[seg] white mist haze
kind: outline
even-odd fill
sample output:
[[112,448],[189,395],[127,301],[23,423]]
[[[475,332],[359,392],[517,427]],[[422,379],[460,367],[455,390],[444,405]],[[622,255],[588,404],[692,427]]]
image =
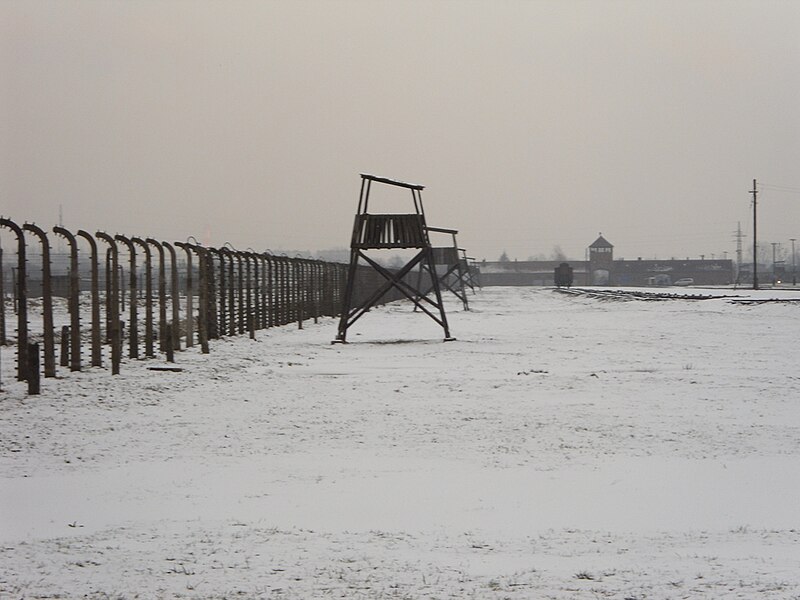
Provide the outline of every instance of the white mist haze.
[[[694,256],[735,252],[734,234],[738,220],[749,235],[752,179],[790,189],[764,188],[759,197],[759,238],[784,244],[800,233],[797,166],[800,162],[800,35],[800,4],[789,2],[88,2],[33,1],[0,3],[0,214],[51,228],[63,206],[64,226],[181,240],[190,235],[217,246],[230,241],[235,247],[321,249],[348,246],[362,171],[421,184],[429,225],[459,229],[459,242],[472,256],[494,260],[505,250],[512,259],[550,253],[555,244],[577,259],[601,231],[621,257]],[[411,206],[410,196],[396,205],[399,213]]]

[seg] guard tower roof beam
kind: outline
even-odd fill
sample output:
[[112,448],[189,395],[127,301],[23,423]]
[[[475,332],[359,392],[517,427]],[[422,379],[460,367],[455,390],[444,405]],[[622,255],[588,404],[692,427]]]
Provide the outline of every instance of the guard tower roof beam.
[[362,172],[361,177],[365,180],[370,181],[374,181],[387,184],[406,188],[419,191],[423,190],[424,186],[422,185],[399,181],[373,175],[369,174],[363,174]]

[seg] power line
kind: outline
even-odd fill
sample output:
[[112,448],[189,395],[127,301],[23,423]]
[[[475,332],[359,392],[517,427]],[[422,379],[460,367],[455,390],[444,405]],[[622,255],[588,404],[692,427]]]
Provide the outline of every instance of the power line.
[[800,194],[800,188],[792,186],[787,186],[775,184],[759,183],[758,185],[759,189],[779,192],[786,193]]

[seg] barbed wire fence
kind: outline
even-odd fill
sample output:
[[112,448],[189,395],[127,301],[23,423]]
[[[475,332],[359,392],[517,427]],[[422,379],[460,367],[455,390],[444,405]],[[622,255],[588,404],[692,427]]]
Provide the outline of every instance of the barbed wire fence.
[[[0,232],[7,231],[5,258],[0,244],[0,346],[15,346],[16,380],[28,382],[28,394],[39,394],[40,377],[55,378],[59,367],[76,373],[87,368],[105,368],[118,375],[126,360],[143,360],[161,357],[172,363],[176,352],[199,348],[201,353],[210,353],[210,341],[229,336],[248,335],[254,339],[257,331],[295,323],[301,329],[306,320],[339,316],[347,275],[347,264],[249,249],[240,251],[228,243],[219,248],[204,246],[191,236],[184,242],[171,243],[153,238],[79,230],[74,233],[58,225],[49,232],[31,223],[20,224],[0,217]],[[355,293],[366,298],[384,283],[373,269],[359,268]],[[403,298],[401,293],[391,289],[381,300],[381,304]],[[66,251],[53,252],[52,242],[67,246]]]

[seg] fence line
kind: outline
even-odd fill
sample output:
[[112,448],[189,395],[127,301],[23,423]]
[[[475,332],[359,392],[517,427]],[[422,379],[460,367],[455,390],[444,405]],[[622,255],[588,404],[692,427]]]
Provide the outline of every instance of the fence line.
[[[0,218],[0,226],[16,234],[17,266],[11,269],[11,286],[4,285],[7,273],[0,247],[0,346],[12,343],[6,324],[6,313],[16,314],[16,380],[30,382],[40,374],[31,372],[31,364],[44,364],[44,378],[56,377],[54,298],[66,297],[69,322],[61,326],[60,347],[62,366],[68,365],[71,372],[84,369],[83,355],[89,350],[91,367],[104,367],[110,353],[112,375],[120,373],[126,340],[129,360],[152,357],[158,353],[171,357],[173,352],[199,346],[202,353],[210,352],[209,341],[225,336],[244,335],[255,337],[255,331],[295,323],[302,329],[305,320],[339,316],[347,274],[347,264],[253,251],[239,251],[229,245],[217,248],[187,242],[171,243],[154,239],[79,230],[75,234],[57,225],[52,232],[67,241],[69,256],[68,277],[52,274],[49,234],[31,223],[20,226],[6,218]],[[384,281],[372,268],[359,268],[355,294],[365,297],[375,291]],[[29,256],[42,266],[40,280],[29,269]],[[40,253],[33,254],[25,232],[34,235]],[[399,292],[390,289],[381,302],[401,299]],[[35,303],[28,293],[31,284],[40,284]],[[31,328],[31,316],[37,319]],[[8,287],[12,293],[7,303]]]

